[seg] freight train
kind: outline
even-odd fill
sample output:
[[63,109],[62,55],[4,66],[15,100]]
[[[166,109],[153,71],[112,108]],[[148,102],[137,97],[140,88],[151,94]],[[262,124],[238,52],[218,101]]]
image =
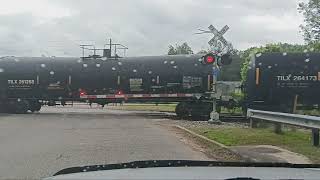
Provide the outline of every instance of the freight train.
[[257,53],[250,62],[247,79],[244,85],[246,96],[243,106],[255,109],[284,112],[292,113],[295,109],[296,105],[311,106],[320,104],[320,53],[310,53]]
[[[121,102],[152,102],[156,103],[171,102],[177,102],[176,114],[181,117],[190,115],[194,117],[204,116],[208,117],[211,111],[212,71],[212,65],[203,62],[208,56],[201,54],[194,54],[190,55],[156,56],[134,57],[116,57],[94,56],[83,58],[41,57],[0,57],[0,106],[2,111],[14,113],[22,113],[39,111],[42,105],[54,106],[58,102],[63,105],[68,101],[83,101],[91,103],[97,103],[103,106],[108,103]],[[231,108],[240,106],[244,109],[248,108],[286,112],[291,112],[295,102],[306,105],[320,104],[320,97],[318,93],[320,89],[320,53],[258,53],[250,62],[247,79],[243,85],[245,96],[244,101],[235,101],[230,95],[228,99],[218,97],[217,104],[218,108],[224,106]]]
[[0,59],[0,97],[1,109],[13,113],[22,113],[39,111],[42,105],[47,105],[52,106],[59,102],[63,105],[68,101],[86,101],[92,103],[96,103],[103,105],[113,102],[179,102],[175,112],[180,116],[206,114],[210,113],[210,103],[203,100],[208,98],[207,92],[211,91],[212,85],[212,65],[206,65],[202,63],[204,55],[194,54],[190,55],[158,56],[113,58],[109,58],[97,56],[84,58],[39,57],[4,57]]

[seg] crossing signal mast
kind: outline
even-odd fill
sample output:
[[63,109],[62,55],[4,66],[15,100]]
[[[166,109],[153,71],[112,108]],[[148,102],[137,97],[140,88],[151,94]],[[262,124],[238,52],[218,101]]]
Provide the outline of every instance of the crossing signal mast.
[[202,57],[202,63],[208,65],[212,65],[213,75],[212,92],[211,96],[213,101],[212,113],[211,111],[210,116],[209,122],[214,123],[222,123],[219,119],[219,115],[216,110],[216,102],[217,94],[216,87],[217,77],[221,66],[227,65],[231,64],[232,61],[231,54],[233,54],[233,49],[232,44],[227,41],[226,40],[223,36],[227,31],[230,28],[226,25],[219,31],[212,25],[211,25],[207,28],[210,30],[197,29],[201,32],[195,33],[198,34],[212,33],[214,36],[208,43],[210,46],[211,50],[212,51]]

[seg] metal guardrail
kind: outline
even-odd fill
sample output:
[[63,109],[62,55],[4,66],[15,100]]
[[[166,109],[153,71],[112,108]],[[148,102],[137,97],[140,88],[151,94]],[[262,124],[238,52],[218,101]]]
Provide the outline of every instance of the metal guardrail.
[[315,147],[319,145],[319,137],[320,121],[320,117],[304,115],[285,113],[275,112],[258,110],[248,109],[247,113],[247,117],[250,118],[250,122],[251,122],[255,119],[269,121],[279,123],[289,124],[292,125],[299,126],[312,129],[312,143]]
[[300,126],[310,128],[315,128],[320,129],[320,117],[304,115],[294,114],[285,113],[275,112],[266,111],[258,110],[248,109],[247,113],[247,117],[252,118],[264,120],[269,121],[282,123]]

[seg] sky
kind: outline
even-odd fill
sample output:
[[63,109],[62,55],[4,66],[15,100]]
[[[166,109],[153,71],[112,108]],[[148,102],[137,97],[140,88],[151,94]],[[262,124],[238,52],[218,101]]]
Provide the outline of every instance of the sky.
[[303,44],[303,38],[300,32],[299,25],[303,23],[303,16],[297,12],[297,5],[301,0],[181,0],[0,0],[0,56],[12,55],[17,56],[81,56],[80,44],[92,44],[99,48],[103,47],[109,37],[115,42],[120,43],[128,47],[127,56],[162,55],[167,53],[168,46],[187,42],[195,52],[209,47],[208,42],[214,35],[206,34],[196,35],[197,28],[206,29],[212,23],[219,31],[225,24],[231,28],[223,36],[237,49],[243,50],[249,47],[264,45],[268,43],[285,42]]

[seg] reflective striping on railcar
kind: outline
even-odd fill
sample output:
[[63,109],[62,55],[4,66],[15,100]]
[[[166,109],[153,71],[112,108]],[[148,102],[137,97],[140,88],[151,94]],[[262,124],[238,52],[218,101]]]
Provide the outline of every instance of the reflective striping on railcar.
[[191,97],[195,97],[199,95],[198,93],[194,94],[188,93],[180,93],[178,94],[134,94],[116,95],[109,94],[105,95],[80,95],[80,98],[83,99],[114,99],[121,98],[119,99],[126,98],[174,98]]

